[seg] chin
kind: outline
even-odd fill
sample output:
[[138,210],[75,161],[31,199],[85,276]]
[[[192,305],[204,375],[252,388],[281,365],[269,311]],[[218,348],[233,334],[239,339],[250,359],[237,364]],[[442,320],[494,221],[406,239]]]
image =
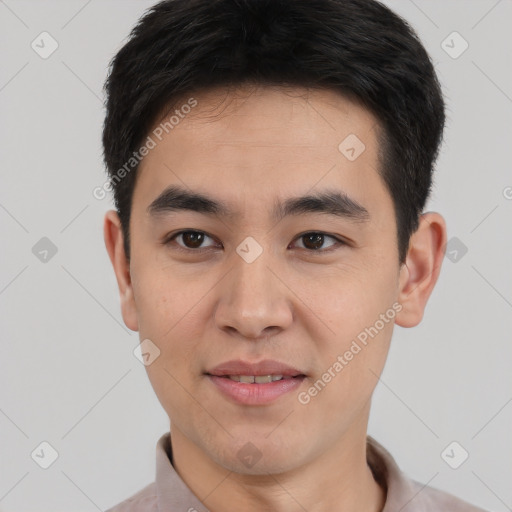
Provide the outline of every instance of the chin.
[[228,470],[240,474],[266,476],[264,475],[281,473],[300,465],[299,457],[303,457],[303,451],[294,446],[287,445],[277,435],[275,439],[269,439],[267,429],[265,433],[245,432],[239,436],[233,435],[233,442],[223,448],[215,447],[215,453],[211,455],[215,462]]
[[226,460],[222,465],[225,469],[241,475],[264,476],[279,474],[289,471],[295,466],[289,458],[277,454],[273,454],[266,457],[262,457],[253,465],[248,464],[241,462],[238,458]]

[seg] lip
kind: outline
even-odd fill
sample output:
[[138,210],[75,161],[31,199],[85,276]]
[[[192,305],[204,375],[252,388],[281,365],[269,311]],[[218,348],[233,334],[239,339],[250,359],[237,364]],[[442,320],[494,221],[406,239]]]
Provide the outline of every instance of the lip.
[[[225,397],[238,404],[249,405],[263,405],[271,403],[297,389],[302,383],[306,377],[305,373],[298,369],[275,360],[264,360],[257,363],[251,363],[240,360],[233,360],[222,363],[214,368],[205,372],[206,376]],[[251,376],[282,375],[289,378],[267,383],[244,383],[231,380],[227,375],[247,375]]]
[[305,373],[298,369],[275,360],[265,360],[255,363],[251,363],[241,360],[231,360],[218,365],[204,373],[215,376],[240,375],[262,376],[267,375],[280,375],[294,377],[301,375],[305,375]]

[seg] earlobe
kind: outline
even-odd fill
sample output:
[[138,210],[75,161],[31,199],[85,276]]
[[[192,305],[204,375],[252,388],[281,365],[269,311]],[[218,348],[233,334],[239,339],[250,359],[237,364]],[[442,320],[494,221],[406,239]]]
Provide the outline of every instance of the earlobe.
[[104,241],[115,273],[120,295],[122,316],[124,321],[128,328],[134,331],[138,331],[138,324],[136,307],[135,303],[129,265],[124,248],[124,239],[120,220],[116,211],[111,210],[106,213],[104,221]]
[[446,242],[446,225],[442,216],[437,213],[430,212],[423,214],[420,218],[419,227],[411,237],[406,259],[400,271],[399,290],[399,301],[403,308],[396,317],[396,324],[405,327],[413,327],[421,322],[427,302],[439,276],[444,254]]

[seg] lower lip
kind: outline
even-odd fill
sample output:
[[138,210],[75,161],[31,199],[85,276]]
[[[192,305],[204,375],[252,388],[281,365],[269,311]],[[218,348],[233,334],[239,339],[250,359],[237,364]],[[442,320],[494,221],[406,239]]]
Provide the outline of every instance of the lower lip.
[[232,380],[230,378],[207,375],[210,381],[222,392],[237,403],[248,405],[258,405],[271,403],[280,397],[297,389],[302,383],[305,377],[296,377],[289,379],[284,379],[267,383],[243,383]]

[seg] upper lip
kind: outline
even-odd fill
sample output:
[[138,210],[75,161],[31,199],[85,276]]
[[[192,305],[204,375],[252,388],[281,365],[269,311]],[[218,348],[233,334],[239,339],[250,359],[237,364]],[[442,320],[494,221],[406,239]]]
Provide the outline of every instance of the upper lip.
[[298,369],[278,361],[272,360],[263,360],[256,363],[252,363],[241,360],[231,360],[222,363],[207,371],[205,373],[215,376],[238,376],[242,375],[247,376],[257,376],[276,375],[291,376],[291,377],[303,375],[305,374]]

